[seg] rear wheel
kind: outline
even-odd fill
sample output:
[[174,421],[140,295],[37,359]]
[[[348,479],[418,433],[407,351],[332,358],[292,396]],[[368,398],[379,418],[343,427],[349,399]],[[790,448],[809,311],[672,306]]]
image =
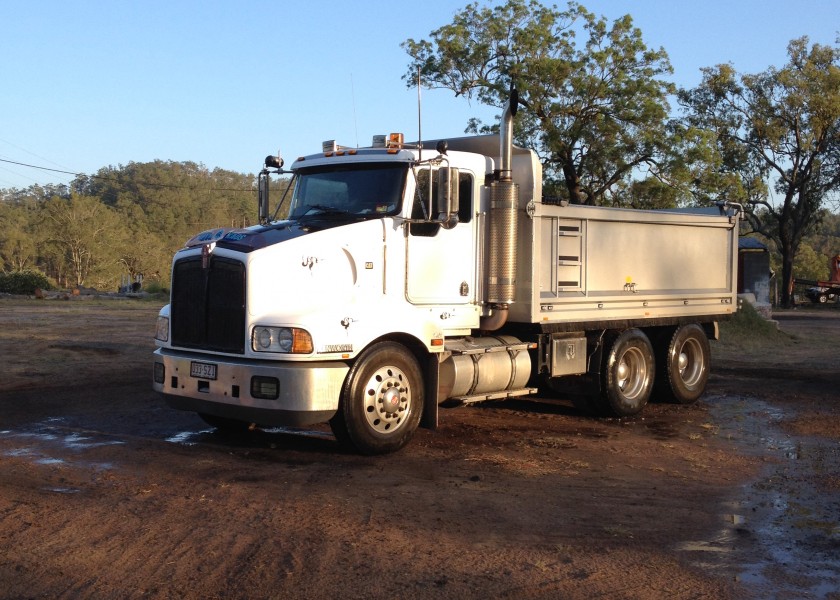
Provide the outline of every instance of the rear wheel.
[[423,408],[424,395],[421,371],[414,355],[403,346],[393,342],[383,342],[374,345],[364,352],[353,365],[343,387],[339,410],[329,423],[337,439],[364,454],[381,454],[396,451],[408,443],[418,427]]
[[634,415],[640,412],[648,402],[654,381],[654,359],[652,346],[647,336],[640,329],[629,329],[613,337],[605,356],[601,374],[600,407],[605,414],[618,417]]
[[681,404],[689,404],[695,402],[703,393],[709,376],[710,354],[709,341],[703,329],[697,323],[678,327],[667,341],[663,343],[659,351],[657,364],[658,368],[657,392],[669,400]]

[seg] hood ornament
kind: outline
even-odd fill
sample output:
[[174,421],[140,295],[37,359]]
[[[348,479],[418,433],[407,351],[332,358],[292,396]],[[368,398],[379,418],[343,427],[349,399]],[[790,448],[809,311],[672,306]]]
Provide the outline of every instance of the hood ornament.
[[202,269],[206,270],[209,268],[210,258],[213,249],[216,243],[212,243],[208,244],[203,244],[201,253],[202,261]]

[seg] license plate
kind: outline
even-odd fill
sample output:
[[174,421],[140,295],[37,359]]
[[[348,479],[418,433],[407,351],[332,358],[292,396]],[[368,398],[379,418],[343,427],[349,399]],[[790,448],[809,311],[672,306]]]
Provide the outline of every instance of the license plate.
[[217,378],[217,365],[215,364],[191,361],[190,371],[190,375],[195,378],[214,380]]

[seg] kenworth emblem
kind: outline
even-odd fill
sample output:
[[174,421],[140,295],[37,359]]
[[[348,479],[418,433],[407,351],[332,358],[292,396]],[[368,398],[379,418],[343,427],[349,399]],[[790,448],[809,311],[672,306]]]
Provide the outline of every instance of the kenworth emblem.
[[315,265],[321,261],[319,258],[311,256],[302,257],[301,265],[310,269],[310,272]]

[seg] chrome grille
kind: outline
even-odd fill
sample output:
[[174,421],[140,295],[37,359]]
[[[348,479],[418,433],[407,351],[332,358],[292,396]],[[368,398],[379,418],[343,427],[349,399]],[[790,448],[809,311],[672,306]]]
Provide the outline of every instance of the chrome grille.
[[171,320],[172,340],[173,346],[240,354],[244,353],[246,332],[245,327],[245,265],[238,261],[220,257],[210,256],[204,269],[201,257],[191,257],[176,262],[173,273],[171,304]]

